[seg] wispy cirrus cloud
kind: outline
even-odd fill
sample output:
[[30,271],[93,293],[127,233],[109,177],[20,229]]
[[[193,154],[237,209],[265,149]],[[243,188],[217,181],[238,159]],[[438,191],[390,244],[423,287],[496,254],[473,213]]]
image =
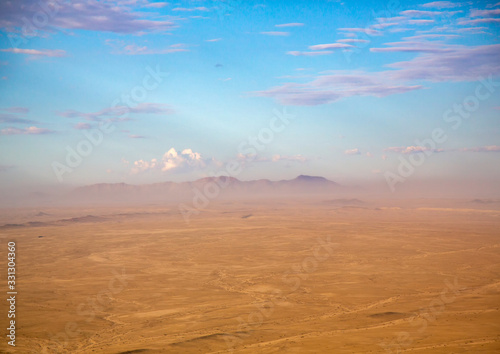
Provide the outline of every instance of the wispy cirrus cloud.
[[22,118],[14,114],[6,113],[0,113],[0,123],[17,124],[33,124],[37,122],[30,120]]
[[408,24],[419,25],[429,25],[435,23],[435,21],[433,20],[410,20],[409,19]]
[[104,42],[113,49],[112,54],[137,55],[145,55],[164,54],[168,54],[181,52],[185,52],[189,51],[183,43],[173,44],[165,48],[151,48],[147,46],[140,46],[136,44],[127,44],[120,40],[116,40],[108,39]]
[[35,59],[43,57],[62,57],[66,56],[66,51],[57,49],[58,50],[40,49],[27,49],[13,48],[10,48],[6,49],[0,49],[0,51],[5,52],[17,54],[21,54],[30,56],[30,58]]
[[420,6],[427,8],[435,8],[439,9],[450,8],[455,8],[463,5],[460,3],[453,2],[447,1],[434,1],[436,2],[431,2],[423,4]]
[[404,37],[403,40],[406,41],[427,40],[438,39],[444,39],[442,40],[458,38],[460,37],[460,35],[442,34],[423,34],[419,35]]
[[444,45],[440,42],[418,41],[403,41],[399,42],[385,43],[390,47],[384,48],[370,48],[370,52],[406,52],[429,53],[438,53],[451,52],[453,47]]
[[449,17],[461,11],[449,12],[451,11],[433,11],[411,10],[401,11],[400,16],[388,17],[382,17],[376,18],[377,24],[372,25],[363,31],[367,36],[372,36],[368,30],[379,30],[381,36],[383,30],[389,27],[388,32],[395,33],[412,31],[414,26],[429,26],[434,24],[441,19],[438,17]]
[[340,71],[330,75],[323,75],[316,77],[313,81],[306,83],[288,83],[263,91],[255,92],[258,96],[274,98],[283,104],[292,105],[302,105],[307,106],[331,103],[347,97],[356,96],[368,96],[383,97],[394,94],[406,92],[422,88],[420,85],[399,85],[382,73],[356,72]]
[[109,117],[116,116],[120,116],[126,113],[143,114],[173,114],[174,112],[172,108],[169,105],[156,103],[140,103],[134,107],[124,106],[118,106],[106,108],[96,112],[87,113],[74,110],[70,110],[60,111],[56,112],[59,116],[67,118],[82,118],[93,121],[97,121]]
[[470,27],[454,29],[454,32],[458,33],[473,34],[487,34],[486,30],[489,28],[480,26],[481,27]]
[[471,17],[487,17],[491,16],[500,15],[500,9],[486,10],[480,10],[474,9],[476,10],[472,10],[470,14]]
[[312,52],[294,51],[289,51],[285,54],[295,56],[314,56],[327,55],[333,53],[333,51],[316,51]]
[[370,36],[382,36],[383,33],[382,32],[375,29],[369,28],[338,28],[338,31],[352,33],[363,33]]
[[372,25],[369,27],[372,29],[378,30],[388,28],[386,27],[391,27],[400,25],[400,23],[398,22],[383,22],[385,23],[380,23]]
[[9,112],[7,113],[0,113],[0,123],[17,124],[36,124],[37,122],[27,119],[23,118],[23,114],[29,113],[29,108],[23,107],[14,106],[9,108],[0,109],[0,111]]
[[309,49],[311,50],[315,50],[334,49],[339,49],[352,48],[353,46],[348,44],[342,43],[332,43],[328,44],[321,44],[309,46]]
[[429,151],[437,153],[438,152],[442,152],[445,150],[443,149],[432,149],[428,147],[420,146],[403,146],[401,147],[389,147],[385,149],[384,150],[384,151],[397,153],[404,154],[411,154]]
[[342,43],[330,43],[328,44],[322,44],[314,45],[307,47],[312,51],[288,51],[286,54],[294,56],[312,56],[327,55],[333,53],[333,50],[350,48],[354,47],[350,44]]
[[170,4],[167,2],[154,2],[150,3],[147,4],[141,6],[143,7],[148,8],[162,8],[167,6]]
[[19,128],[11,127],[4,129],[3,128],[0,132],[1,135],[35,135],[50,134],[55,133],[55,131],[47,129],[41,128],[34,126],[30,126],[32,127],[24,128]]
[[488,23],[500,23],[500,18],[479,18],[481,19],[462,20],[457,23],[460,25],[474,25]]
[[[383,97],[425,88],[421,85],[412,83],[423,81],[436,82],[475,81],[479,77],[486,77],[500,74],[500,44],[469,47],[460,45],[424,44],[419,42],[412,45],[402,42],[396,42],[386,51],[408,51],[419,52],[418,56],[410,60],[393,63],[386,65],[390,70],[375,72],[362,72],[338,71],[331,75],[321,75],[306,83],[288,83],[262,91],[254,92],[259,96],[273,98],[284,104],[295,105],[318,105],[331,103],[346,97],[357,96],[368,96]],[[372,52],[384,51],[373,48]]]
[[406,21],[408,18],[404,16],[393,16],[391,17],[380,17],[376,18],[376,22],[380,24],[389,23],[399,23],[402,21]]
[[260,32],[260,34],[271,36],[288,36],[291,34],[288,32],[272,31],[268,31],[270,32]]
[[437,11],[432,11],[414,10],[407,10],[400,12],[400,14],[409,17],[431,17],[440,16],[444,14],[445,14],[445,12]]
[[370,42],[370,41],[363,39],[348,38],[346,39],[341,39],[337,40],[337,42],[342,43],[366,43]]
[[279,24],[274,26],[280,28],[287,27],[299,27],[304,26],[304,23],[286,23],[284,24]]
[[[140,6],[134,2],[117,2],[105,1],[101,2],[95,1],[74,0],[70,1],[45,2],[45,8],[51,13],[58,14],[51,17],[50,21],[44,30],[51,31],[57,28],[79,30],[100,31],[120,33],[136,33],[167,30],[175,27],[175,23],[166,17],[151,19],[147,17],[153,15],[146,12],[140,11]],[[27,18],[32,18],[42,9],[37,1],[1,1],[0,6],[0,27],[10,32],[21,32]],[[160,6],[149,3],[150,7]],[[39,27],[36,31],[42,31]]]
[[178,47],[170,46],[169,48],[161,49],[153,49],[149,48],[146,46],[142,46],[142,47],[135,45],[128,45],[123,48],[123,50],[120,54],[133,55],[142,55],[163,54],[167,54],[181,52],[185,52],[190,51],[187,49]]
[[197,7],[191,8],[179,7],[175,7],[177,8],[173,8],[172,11],[186,12],[201,11],[206,12],[211,11],[206,7]]
[[500,74],[500,61],[496,59],[500,56],[500,44],[469,47],[467,46],[448,46],[446,51],[428,52],[418,56],[412,60],[393,63],[386,66],[397,70],[388,73],[393,79],[405,81],[418,80],[427,80],[433,82],[456,81],[474,81],[481,77],[486,77]]

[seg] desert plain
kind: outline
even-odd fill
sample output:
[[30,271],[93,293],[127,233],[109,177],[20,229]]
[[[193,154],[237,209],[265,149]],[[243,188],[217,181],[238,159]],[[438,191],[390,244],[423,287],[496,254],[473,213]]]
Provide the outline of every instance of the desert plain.
[[[491,353],[500,352],[500,203],[463,200],[378,200],[336,199],[316,197],[301,199],[216,201],[186,222],[179,213],[177,205],[19,208],[2,210],[0,220],[1,256],[6,264],[8,241],[16,242],[17,291],[16,314],[16,348],[9,346],[5,334],[0,345],[0,352],[11,353]],[[6,300],[0,308],[4,334],[8,324]],[[8,283],[5,275],[2,285],[4,295]]]

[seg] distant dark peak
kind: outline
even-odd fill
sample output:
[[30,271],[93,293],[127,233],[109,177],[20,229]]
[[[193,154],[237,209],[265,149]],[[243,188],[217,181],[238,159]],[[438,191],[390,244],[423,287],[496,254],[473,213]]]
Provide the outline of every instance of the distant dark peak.
[[326,178],[318,176],[299,175],[295,180],[301,181],[318,182],[327,182],[328,180]]
[[122,182],[118,182],[120,183],[99,183],[92,185],[95,186],[99,187],[116,186],[127,186],[127,184]]
[[90,215],[86,215],[88,216],[69,218],[71,219],[62,219],[57,221],[57,222],[66,223],[77,223],[94,222],[98,222],[106,220],[105,218],[98,216]]
[[[106,183],[77,188],[75,191],[79,197],[107,200],[124,200],[128,198],[138,198],[137,200],[161,199],[166,200],[184,200],[188,198],[193,198],[193,194],[198,192],[211,193],[210,190],[216,189],[227,196],[241,195],[280,196],[293,194],[322,193],[331,193],[339,191],[344,187],[323,177],[316,176],[301,175],[293,179],[273,181],[265,179],[242,181],[232,176],[211,176],[187,182],[164,182],[152,184],[134,185],[123,183],[110,184]],[[69,220],[73,222],[88,222],[83,220]]]
[[220,181],[224,183],[231,183],[238,182],[239,180],[233,177],[225,176],[220,176],[216,177],[205,177],[200,179],[194,182],[205,182],[216,181]]

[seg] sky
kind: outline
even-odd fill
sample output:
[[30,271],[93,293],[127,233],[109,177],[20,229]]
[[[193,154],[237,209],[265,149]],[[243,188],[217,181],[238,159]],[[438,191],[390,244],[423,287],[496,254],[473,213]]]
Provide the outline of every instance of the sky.
[[175,2],[156,2],[145,0],[85,1],[20,1],[0,1],[0,193],[103,183],[145,184],[166,181],[189,181],[208,176],[230,175],[244,181],[263,178],[274,180],[291,179],[301,174],[323,176],[343,184],[378,183],[392,193],[411,181],[440,181],[452,185],[488,185],[491,192],[500,192],[500,3],[493,1],[286,1],[198,0]]

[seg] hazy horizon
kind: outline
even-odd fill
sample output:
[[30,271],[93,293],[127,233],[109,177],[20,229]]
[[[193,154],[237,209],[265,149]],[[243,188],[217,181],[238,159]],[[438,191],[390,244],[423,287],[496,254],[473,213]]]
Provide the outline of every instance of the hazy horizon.
[[423,194],[447,186],[448,193],[462,195],[466,187],[496,196],[500,177],[500,83],[499,4],[484,2],[363,1],[354,3],[334,1],[312,3],[304,1],[213,1],[168,3],[143,1],[135,2],[75,2],[75,6],[56,1],[45,9],[33,1],[0,4],[0,28],[4,34],[0,40],[0,195],[38,193],[99,183],[149,184],[167,181],[184,182],[222,173],[243,180],[293,178],[301,174],[322,176],[341,184],[379,186],[381,194],[420,189]]
[[[251,192],[236,191],[232,188],[221,185],[221,194],[214,197],[208,195],[208,199],[212,202],[218,199],[229,200],[260,200],[264,202],[269,199],[280,198],[285,198],[293,200],[308,199],[325,200],[339,198],[357,198],[363,201],[405,199],[409,201],[419,199],[455,199],[459,204],[464,202],[483,201],[486,205],[492,203],[496,205],[500,204],[500,193],[496,182],[488,184],[480,183],[476,180],[456,182],[452,183],[448,180],[415,180],[409,181],[393,192],[388,189],[385,181],[371,181],[355,180],[341,181],[326,179],[337,184],[339,189],[329,190],[325,189],[323,198],[318,197],[319,191],[312,191],[308,189],[289,190],[281,189],[276,190],[254,187]],[[11,208],[34,207],[40,208],[58,205],[79,206],[91,205],[96,202],[103,204],[107,200],[111,205],[119,203],[126,205],[147,205],[151,203],[167,204],[173,204],[194,199],[199,191],[203,192],[204,184],[194,184],[201,179],[177,182],[171,181],[132,184],[124,183],[125,186],[140,188],[132,193],[124,189],[122,194],[118,192],[105,194],[93,192],[92,187],[107,186],[119,186],[124,182],[110,182],[82,185],[70,185],[34,186],[29,189],[15,189],[11,188],[9,192],[4,191],[0,204],[0,208]],[[172,183],[181,188],[171,191],[158,190],[161,194],[151,194],[148,188],[157,185]],[[296,180],[297,176],[290,179],[281,179],[271,180],[267,179],[245,180],[236,178],[238,182],[249,183],[265,180],[275,184]],[[92,196],[86,196],[87,191],[97,193]]]

